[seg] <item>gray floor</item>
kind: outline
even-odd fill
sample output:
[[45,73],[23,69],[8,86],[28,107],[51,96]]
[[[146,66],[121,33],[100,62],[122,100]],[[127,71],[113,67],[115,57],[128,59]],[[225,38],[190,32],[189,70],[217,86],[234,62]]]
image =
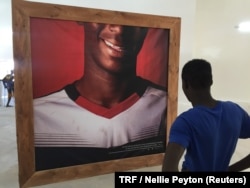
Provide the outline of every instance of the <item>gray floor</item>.
[[[7,108],[2,105],[0,108],[0,188],[18,188],[18,174],[17,151],[16,140],[15,119],[15,112],[14,107],[9,107]],[[98,176],[76,180],[47,185],[42,186],[38,186],[38,188],[77,188],[81,187],[92,188],[110,188],[114,187],[114,174],[108,174],[104,175]],[[249,152],[250,139],[246,140],[240,140],[237,146],[236,151],[231,161],[234,162],[248,154]],[[134,170],[137,171],[160,171],[161,166],[157,166],[153,167],[145,168]],[[250,169],[245,170],[250,172]],[[11,104],[14,104],[13,100]]]

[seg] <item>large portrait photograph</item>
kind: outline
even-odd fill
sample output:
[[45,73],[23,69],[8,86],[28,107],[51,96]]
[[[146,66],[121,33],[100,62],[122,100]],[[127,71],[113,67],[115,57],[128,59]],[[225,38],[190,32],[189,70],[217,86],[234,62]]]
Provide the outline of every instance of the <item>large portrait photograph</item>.
[[169,30],[161,29],[153,29],[142,27],[84,22],[80,23],[69,21],[31,18],[31,48],[33,84],[34,108],[35,150],[37,170],[41,170],[123,158],[164,152],[166,142],[166,122],[167,92],[166,83],[168,35]]
[[16,84],[16,113],[19,168],[19,179],[20,187],[39,185],[108,173],[133,169],[161,164],[167,141],[169,128],[177,112],[177,100],[180,22],[179,18],[102,10],[68,6],[12,0],[13,16],[13,32]]

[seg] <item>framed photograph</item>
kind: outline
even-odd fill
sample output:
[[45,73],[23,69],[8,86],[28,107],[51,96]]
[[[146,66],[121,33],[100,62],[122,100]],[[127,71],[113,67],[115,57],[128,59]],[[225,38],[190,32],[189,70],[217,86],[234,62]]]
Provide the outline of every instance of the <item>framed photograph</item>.
[[15,84],[15,99],[19,171],[19,181],[20,187],[29,187],[116,172],[130,170],[157,165],[161,165],[167,141],[170,127],[177,114],[178,78],[180,38],[180,30],[181,18],[173,17],[95,9],[33,2],[18,0],[12,0],[13,35]]

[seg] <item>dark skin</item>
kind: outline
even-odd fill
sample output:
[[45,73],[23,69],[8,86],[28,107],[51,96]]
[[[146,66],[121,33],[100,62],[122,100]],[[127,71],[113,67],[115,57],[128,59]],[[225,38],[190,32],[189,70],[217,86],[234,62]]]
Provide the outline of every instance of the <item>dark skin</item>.
[[[182,88],[184,93],[187,98],[191,103],[193,107],[199,105],[205,106],[209,108],[211,108],[215,107],[217,102],[212,96],[210,91],[210,87],[203,89],[195,89],[187,82],[183,80],[182,81]],[[169,143],[166,148],[163,164],[162,169],[162,171],[173,171],[171,172],[177,171],[178,173],[179,169],[178,166],[183,155],[185,151],[184,147],[178,144],[174,143]]]
[[75,86],[81,95],[93,103],[103,106],[107,108],[111,108],[125,99],[135,92],[136,85],[132,82],[136,75],[136,58],[141,48],[147,32],[146,28],[124,26],[118,25],[112,25],[92,23],[84,23],[85,39],[85,50],[84,55],[85,59],[84,76],[76,82]]

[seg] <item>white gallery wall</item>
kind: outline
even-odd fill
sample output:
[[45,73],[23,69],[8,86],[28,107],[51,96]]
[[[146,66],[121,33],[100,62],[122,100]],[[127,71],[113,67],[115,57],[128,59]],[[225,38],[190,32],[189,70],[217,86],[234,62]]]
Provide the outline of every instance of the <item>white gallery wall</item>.
[[[11,0],[1,0],[0,3],[0,80],[13,69],[14,68],[13,53],[12,46],[13,48],[12,41],[12,35],[11,18],[12,20],[11,13]],[[4,88],[2,82],[0,81],[0,107],[6,104],[7,98],[7,92]]]
[[13,69],[13,59],[12,40],[12,28],[11,23],[12,19],[11,12],[11,0],[1,0],[0,3],[0,80],[7,73],[9,73],[8,69]]
[[[233,100],[241,104],[250,112],[250,89],[248,81],[250,78],[250,54],[247,49],[250,49],[250,33],[241,33],[234,27],[241,21],[250,20],[250,0],[187,0],[138,0],[134,1],[130,0],[125,1],[109,0],[32,0],[30,1],[60,4],[84,7],[93,8],[150,14],[181,17],[182,21],[181,26],[180,64],[180,70],[185,62],[193,58],[204,58],[212,62],[214,77],[214,83],[212,90],[214,97],[223,100]],[[13,53],[12,51],[11,14],[11,0],[0,0],[0,70],[3,70],[2,66],[6,63],[11,66]],[[191,106],[183,94],[181,88],[181,81],[179,84],[178,114]]]
[[241,105],[250,113],[250,36],[250,32],[241,32],[235,27],[241,22],[246,21],[250,21],[250,0],[197,0],[196,3],[196,14],[194,40],[194,46],[193,51],[194,57],[199,57],[207,59],[212,63],[214,76],[214,83],[212,88],[212,92],[215,98],[226,100],[233,100]]

